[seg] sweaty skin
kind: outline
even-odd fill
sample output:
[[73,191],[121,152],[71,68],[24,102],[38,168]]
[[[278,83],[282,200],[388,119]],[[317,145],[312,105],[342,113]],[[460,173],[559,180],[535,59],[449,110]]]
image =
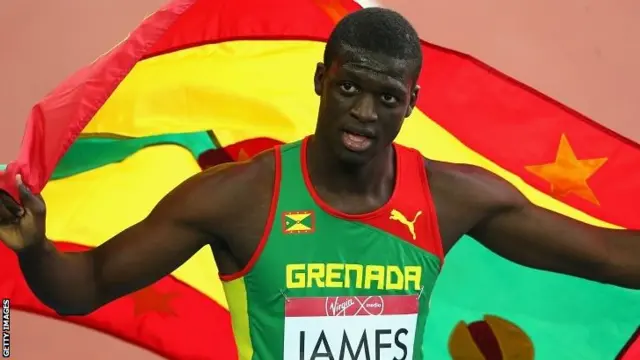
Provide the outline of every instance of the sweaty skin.
[[[247,162],[223,165],[193,177],[168,194],[145,219],[96,248],[82,253],[59,253],[45,235],[45,206],[41,197],[32,195],[19,181],[22,207],[5,194],[0,195],[0,237],[4,243],[18,253],[22,271],[30,287],[41,301],[61,314],[72,315],[86,314],[119,297],[151,284],[173,271],[203,247],[210,245],[221,274],[229,274],[242,270],[255,252],[267,221],[275,177],[274,151],[267,151]],[[596,228],[534,206],[507,182],[484,170],[473,166],[424,160],[445,252],[449,251],[463,234],[469,234],[496,253],[523,265],[631,288],[640,288],[640,236],[638,232]],[[309,144],[307,155],[309,176],[320,197],[331,206],[341,212],[355,214],[373,211],[387,202],[394,188],[395,176],[392,142],[415,105],[419,90],[411,63],[377,54],[347,50],[327,68],[319,63],[314,78],[315,91],[321,98],[316,131]],[[348,150],[344,143],[345,132],[357,136],[365,136],[369,145],[357,151]]]

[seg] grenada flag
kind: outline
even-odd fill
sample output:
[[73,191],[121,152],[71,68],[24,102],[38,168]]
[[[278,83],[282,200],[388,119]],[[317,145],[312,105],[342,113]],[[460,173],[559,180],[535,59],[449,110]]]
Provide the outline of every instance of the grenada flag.
[[[62,250],[75,251],[94,247],[143,218],[163,195],[187,178],[214,164],[243,159],[280,143],[296,140],[313,131],[319,102],[312,89],[313,66],[322,58],[324,43],[337,20],[360,6],[349,0],[175,0],[151,15],[119,45],[68,79],[33,108],[18,159],[7,167],[1,178],[2,188],[15,195],[14,176],[19,172],[33,191],[42,192],[48,204],[48,235]],[[587,223],[605,227],[640,228],[640,147],[489,67],[465,55],[424,43],[425,64],[419,81],[422,89],[418,105],[397,141],[420,150],[427,158],[478,165],[507,179],[535,203]],[[458,358],[457,348],[478,359],[510,358],[514,354],[521,358],[598,360],[613,359],[624,350],[626,359],[638,359],[638,349],[630,339],[640,323],[640,292],[525,268],[500,258],[466,236],[450,253],[432,300],[424,351],[430,359]],[[117,336],[171,359],[233,359],[237,357],[227,306],[210,249],[204,249],[181,267],[155,284],[116,301],[87,316],[62,318]],[[46,316],[57,316],[34,297],[23,280],[14,255],[4,247],[0,247],[0,295],[11,298],[16,308]]]

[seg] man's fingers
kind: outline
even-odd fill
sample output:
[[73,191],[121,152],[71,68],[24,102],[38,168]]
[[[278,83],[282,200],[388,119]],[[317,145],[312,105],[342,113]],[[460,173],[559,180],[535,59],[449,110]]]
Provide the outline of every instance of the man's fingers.
[[19,173],[16,177],[16,181],[19,192],[20,200],[24,202],[33,196],[31,192],[24,183],[20,174]]
[[16,217],[22,217],[24,214],[24,210],[20,205],[16,203],[11,199],[12,200],[8,201],[3,202],[3,203],[8,210]]
[[0,191],[0,208],[5,211],[0,212],[0,219],[6,219],[12,217],[18,218],[24,215],[24,211],[22,207],[17,203],[14,200],[11,196],[5,193]]
[[0,225],[4,225],[8,224],[13,223],[16,221],[16,216],[9,211],[5,206],[0,205]]
[[40,198],[34,195],[27,187],[24,183],[20,174],[16,175],[16,181],[19,192],[20,199],[24,207],[33,210],[34,208],[41,207],[41,202]]

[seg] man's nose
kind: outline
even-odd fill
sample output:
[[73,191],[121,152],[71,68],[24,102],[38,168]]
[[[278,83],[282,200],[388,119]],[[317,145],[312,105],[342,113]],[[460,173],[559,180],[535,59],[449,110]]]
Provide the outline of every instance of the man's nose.
[[350,112],[352,116],[359,120],[363,122],[367,122],[376,121],[378,117],[375,106],[375,101],[374,97],[370,94],[361,94],[356,101]]

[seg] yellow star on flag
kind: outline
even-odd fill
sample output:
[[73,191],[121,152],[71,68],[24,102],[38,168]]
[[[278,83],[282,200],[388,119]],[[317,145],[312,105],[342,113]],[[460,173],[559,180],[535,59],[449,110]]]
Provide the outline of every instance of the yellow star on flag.
[[607,157],[586,159],[578,159],[565,134],[562,134],[555,161],[551,163],[527,166],[525,167],[528,171],[545,180],[551,184],[551,194],[562,197],[573,194],[599,206],[599,201],[587,182],[590,177],[607,161]]

